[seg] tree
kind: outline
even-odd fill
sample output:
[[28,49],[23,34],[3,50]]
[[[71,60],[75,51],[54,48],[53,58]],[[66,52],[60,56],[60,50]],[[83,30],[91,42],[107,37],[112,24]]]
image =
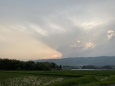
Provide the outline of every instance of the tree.
[[5,59],[0,59],[0,70],[45,70],[58,69],[62,67],[60,66],[59,66],[52,62],[51,63],[47,62],[40,62],[28,61],[26,62],[17,60]]
[[112,69],[112,66],[108,65],[104,66],[103,65],[102,69]]

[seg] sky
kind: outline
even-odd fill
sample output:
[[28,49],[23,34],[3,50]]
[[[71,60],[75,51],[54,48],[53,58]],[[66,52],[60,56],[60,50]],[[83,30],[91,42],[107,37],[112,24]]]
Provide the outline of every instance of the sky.
[[106,56],[115,56],[115,4],[114,6],[115,0],[0,0],[0,58],[5,58],[23,60],[49,59],[53,58],[55,59],[59,58],[76,57],[85,57]]

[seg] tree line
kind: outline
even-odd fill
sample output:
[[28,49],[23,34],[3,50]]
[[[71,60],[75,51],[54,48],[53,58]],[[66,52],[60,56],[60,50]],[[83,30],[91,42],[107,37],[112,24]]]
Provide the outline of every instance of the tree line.
[[61,70],[62,68],[62,66],[60,65],[58,65],[52,62],[41,62],[27,61],[22,61],[11,59],[0,59],[0,70]]
[[98,66],[88,65],[86,66],[82,66],[82,69],[114,69],[112,65],[110,65]]

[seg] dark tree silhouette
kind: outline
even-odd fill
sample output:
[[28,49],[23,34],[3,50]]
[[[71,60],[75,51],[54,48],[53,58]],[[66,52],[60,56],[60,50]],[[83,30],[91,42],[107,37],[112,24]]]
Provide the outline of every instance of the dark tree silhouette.
[[47,62],[40,62],[28,61],[24,62],[24,61],[15,60],[11,59],[13,60],[9,59],[0,59],[0,70],[50,70],[54,69],[52,70],[61,69],[61,67],[56,64],[52,62],[51,63]]

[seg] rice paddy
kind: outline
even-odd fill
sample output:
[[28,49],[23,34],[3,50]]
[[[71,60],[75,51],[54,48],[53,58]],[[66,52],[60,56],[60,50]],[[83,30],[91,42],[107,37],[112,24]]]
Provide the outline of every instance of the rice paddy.
[[82,71],[78,70],[76,71],[0,71],[0,86],[108,86],[112,84],[115,84],[115,70],[98,70]]

